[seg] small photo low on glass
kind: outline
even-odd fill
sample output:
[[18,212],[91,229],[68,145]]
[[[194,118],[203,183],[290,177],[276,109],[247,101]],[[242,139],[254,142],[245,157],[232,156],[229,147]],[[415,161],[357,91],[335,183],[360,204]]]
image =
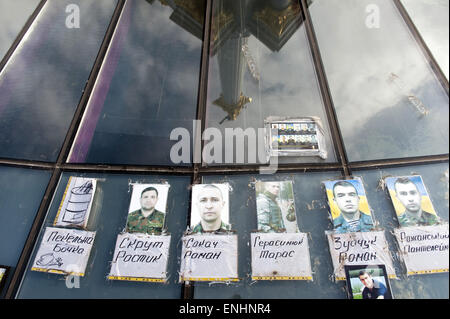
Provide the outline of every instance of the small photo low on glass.
[[349,297],[351,299],[393,299],[389,281],[387,274],[385,265],[346,265],[345,267],[346,280]]

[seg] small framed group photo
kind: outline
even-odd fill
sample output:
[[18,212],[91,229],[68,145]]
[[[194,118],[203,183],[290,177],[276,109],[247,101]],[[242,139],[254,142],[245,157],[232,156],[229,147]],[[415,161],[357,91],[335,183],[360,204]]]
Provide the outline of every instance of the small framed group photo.
[[272,116],[265,119],[265,124],[267,135],[267,140],[268,154],[271,156],[318,156],[324,159],[327,157],[325,146],[324,134],[320,119],[316,117],[303,117],[299,118],[279,117]]
[[344,266],[345,270],[347,286],[350,299],[393,299],[388,277],[385,265],[348,265]]

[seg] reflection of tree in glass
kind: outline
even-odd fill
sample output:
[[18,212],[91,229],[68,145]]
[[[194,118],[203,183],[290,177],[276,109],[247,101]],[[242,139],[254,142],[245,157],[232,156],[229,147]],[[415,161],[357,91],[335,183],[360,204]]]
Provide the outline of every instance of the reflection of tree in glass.
[[91,181],[88,181],[81,185],[82,186],[74,187],[71,192],[66,209],[63,220],[64,222],[68,222],[76,224],[79,224],[83,222],[92,196],[93,185]]

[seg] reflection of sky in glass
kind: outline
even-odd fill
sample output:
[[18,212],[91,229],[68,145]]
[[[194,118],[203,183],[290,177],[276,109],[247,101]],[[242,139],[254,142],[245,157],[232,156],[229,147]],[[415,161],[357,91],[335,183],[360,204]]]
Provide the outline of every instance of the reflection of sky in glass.
[[[319,116],[324,127],[328,156],[327,163],[336,161],[325,112],[316,78],[304,25],[303,23],[293,34],[284,46],[277,52],[272,51],[252,34],[248,39],[248,48],[260,74],[260,81],[255,81],[246,64],[242,84],[242,93],[246,96],[252,98],[252,102],[247,104],[236,120],[220,123],[228,114],[213,102],[222,94],[221,72],[227,69],[227,64],[219,71],[219,63],[218,54],[210,57],[208,85],[207,114],[207,127],[218,127],[224,134],[225,128],[252,128],[256,129],[264,127],[264,119],[270,116],[288,116],[292,117]],[[278,158],[278,162],[324,162],[319,157],[291,158]],[[264,33],[263,27],[259,27],[258,32]],[[217,7],[221,1],[215,1]]]
[[201,44],[201,40],[192,35],[170,19],[173,9],[156,1],[151,4],[145,1],[127,1],[90,101],[69,160],[73,162],[99,162],[119,164],[172,164],[169,157],[171,147],[176,141],[169,141],[170,132],[175,128],[182,127],[191,130],[192,122],[196,115],[196,110]]
[[[313,1],[310,9],[334,103],[349,159],[353,161],[441,154],[448,153],[448,97],[434,76],[394,5],[390,1],[374,0],[351,0],[347,1],[327,0]],[[368,29],[365,24],[367,16],[366,8],[368,4],[376,4],[380,10],[380,28]],[[424,116],[408,99],[408,95],[414,96],[423,102],[429,113]],[[392,73],[397,76],[393,81]]]
[[433,55],[439,64],[447,79],[449,78],[449,0],[401,0],[408,13],[412,19]]
[[4,0],[0,2],[0,60],[2,59],[23,27],[27,20],[39,3],[39,0],[16,0],[12,1]]
[[[55,161],[81,96],[116,4],[116,0],[95,1],[77,0],[48,0],[45,5],[4,69],[0,75],[0,157],[16,158],[47,161]],[[65,9],[68,4],[78,4],[80,11],[80,29],[68,29],[65,24],[67,16]]]

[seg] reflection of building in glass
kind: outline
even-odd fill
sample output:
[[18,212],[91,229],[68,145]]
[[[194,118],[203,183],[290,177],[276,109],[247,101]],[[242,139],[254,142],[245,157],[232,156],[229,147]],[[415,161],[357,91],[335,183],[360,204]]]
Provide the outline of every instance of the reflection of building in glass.
[[[236,120],[243,108],[252,101],[252,97],[247,97],[242,89],[246,66],[253,78],[258,82],[260,77],[257,65],[250,52],[247,44],[248,38],[253,35],[273,52],[280,51],[303,22],[299,2],[291,0],[237,0],[235,1],[222,1],[214,7],[211,30],[211,43],[210,52],[211,56],[217,55],[222,93],[213,103],[228,114],[220,123],[221,124],[226,120]],[[171,14],[170,19],[201,40],[203,33],[205,0],[158,0],[162,4],[170,7],[175,11]],[[147,0],[152,5],[156,0]]]

